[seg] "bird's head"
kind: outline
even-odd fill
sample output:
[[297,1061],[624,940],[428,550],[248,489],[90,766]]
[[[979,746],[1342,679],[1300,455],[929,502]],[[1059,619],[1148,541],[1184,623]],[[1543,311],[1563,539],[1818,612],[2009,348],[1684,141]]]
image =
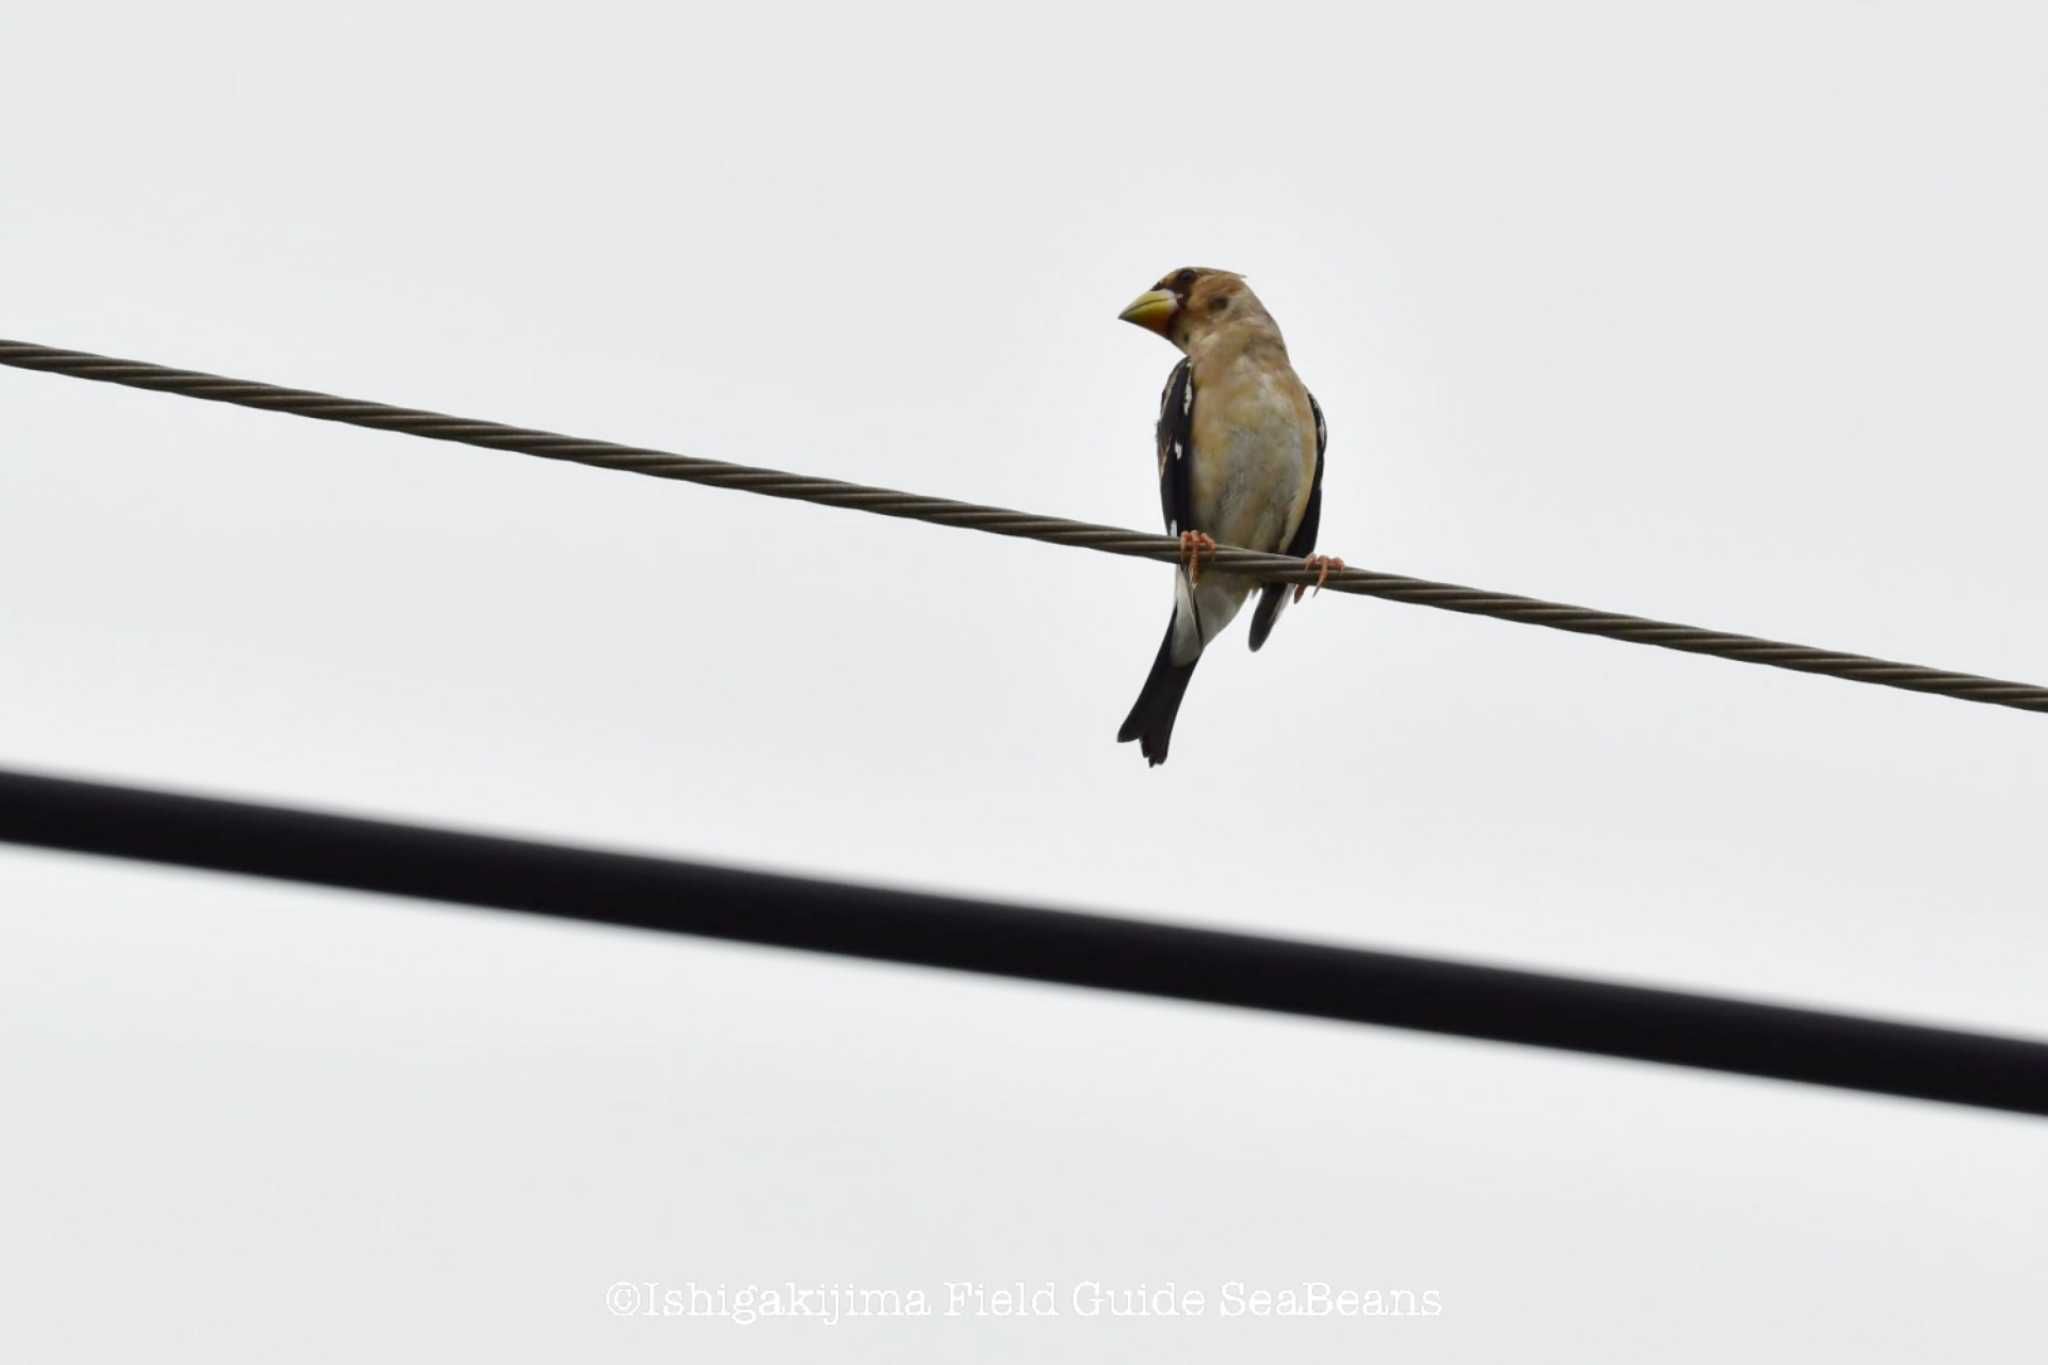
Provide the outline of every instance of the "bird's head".
[[1189,267],[1169,273],[1119,313],[1120,319],[1156,332],[1185,352],[1190,350],[1204,338],[1230,326],[1246,323],[1272,328],[1272,321],[1240,275],[1223,270]]

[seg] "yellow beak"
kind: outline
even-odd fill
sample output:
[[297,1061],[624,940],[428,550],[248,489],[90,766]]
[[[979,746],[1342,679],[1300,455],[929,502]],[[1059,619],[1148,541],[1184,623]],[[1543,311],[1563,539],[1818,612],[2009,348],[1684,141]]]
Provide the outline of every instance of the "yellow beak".
[[1139,296],[1119,314],[1119,319],[1164,335],[1169,321],[1178,308],[1178,303],[1172,292],[1164,290],[1151,290]]

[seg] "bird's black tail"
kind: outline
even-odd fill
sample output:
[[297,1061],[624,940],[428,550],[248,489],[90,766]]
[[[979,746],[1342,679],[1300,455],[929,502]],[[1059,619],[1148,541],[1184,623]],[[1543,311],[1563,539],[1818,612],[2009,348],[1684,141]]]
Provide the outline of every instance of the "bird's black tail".
[[1138,740],[1149,767],[1165,762],[1173,724],[1199,657],[1185,664],[1175,664],[1172,659],[1173,622],[1170,618],[1166,634],[1152,668],[1136,701],[1118,733],[1118,742]]

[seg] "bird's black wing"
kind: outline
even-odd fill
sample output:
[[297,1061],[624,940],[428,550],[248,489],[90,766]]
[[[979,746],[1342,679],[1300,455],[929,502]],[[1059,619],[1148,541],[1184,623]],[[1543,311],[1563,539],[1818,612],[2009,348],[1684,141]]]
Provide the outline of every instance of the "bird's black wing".
[[1156,432],[1158,469],[1163,517],[1169,536],[1200,529],[1194,523],[1191,483],[1192,451],[1192,412],[1195,396],[1190,362],[1185,358],[1174,367],[1163,390]]
[[[1308,396],[1315,423],[1317,447],[1311,492],[1300,524],[1283,552],[1296,557],[1305,557],[1314,551],[1319,529],[1325,451],[1327,446],[1327,428],[1322,410],[1311,392]],[[1250,648],[1255,651],[1262,646],[1273,627],[1292,589],[1288,584],[1272,583],[1262,589],[1250,630]]]
[[1319,531],[1324,462],[1327,445],[1327,428],[1323,412],[1313,395],[1309,392],[1308,397],[1315,424],[1317,447],[1311,494],[1300,525],[1284,552],[1297,557],[1305,557],[1314,551]]
[[[1200,529],[1195,523],[1191,482],[1194,391],[1190,362],[1184,358],[1172,371],[1162,394],[1156,436],[1162,514],[1169,536]],[[1117,734],[1119,742],[1138,740],[1149,766],[1164,762],[1173,725],[1198,657],[1178,664],[1173,657],[1176,626],[1182,605],[1198,612],[1183,569],[1180,594],[1157,655],[1138,698]],[[1199,635],[1199,617],[1193,625]]]

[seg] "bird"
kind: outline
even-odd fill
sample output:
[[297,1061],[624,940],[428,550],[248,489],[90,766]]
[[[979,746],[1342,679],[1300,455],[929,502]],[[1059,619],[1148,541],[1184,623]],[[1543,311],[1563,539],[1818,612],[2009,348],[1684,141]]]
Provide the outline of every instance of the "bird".
[[[1317,573],[1317,588],[1345,564],[1337,557],[1316,554],[1327,429],[1321,406],[1295,373],[1279,327],[1239,273],[1190,266],[1171,272],[1130,303],[1118,317],[1163,337],[1183,353],[1162,390],[1156,430],[1157,473],[1166,532],[1181,542],[1173,611],[1149,674],[1117,737],[1119,742],[1137,741],[1149,768],[1165,762],[1175,719],[1203,648],[1228,626],[1254,588],[1260,589],[1248,639],[1253,652],[1262,648],[1289,599],[1289,586],[1222,572],[1202,573],[1202,555],[1213,555],[1219,544],[1303,557]],[[1306,585],[1291,590],[1298,603]]]

